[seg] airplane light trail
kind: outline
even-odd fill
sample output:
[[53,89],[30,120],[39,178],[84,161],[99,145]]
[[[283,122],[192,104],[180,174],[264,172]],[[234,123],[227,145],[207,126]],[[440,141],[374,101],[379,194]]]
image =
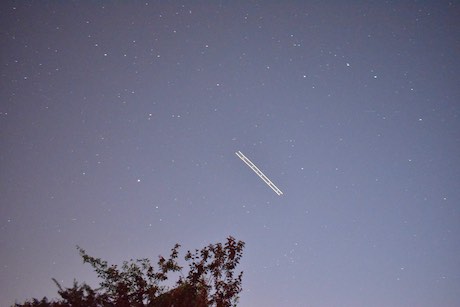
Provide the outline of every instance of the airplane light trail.
[[283,193],[275,184],[262,173],[254,164],[240,151],[239,151],[235,154],[247,165],[264,181],[277,195],[281,196]]

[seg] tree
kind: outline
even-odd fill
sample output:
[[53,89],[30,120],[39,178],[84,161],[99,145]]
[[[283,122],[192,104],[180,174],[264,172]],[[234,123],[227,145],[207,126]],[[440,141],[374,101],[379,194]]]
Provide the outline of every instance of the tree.
[[[204,307],[208,306],[223,307],[237,306],[238,296],[242,289],[242,271],[236,276],[234,272],[241,258],[245,243],[229,236],[225,244],[218,243],[210,245],[194,252],[188,251],[184,258],[190,268],[185,276],[177,261],[180,245],[176,244],[172,249],[168,259],[159,256],[156,270],[148,258],[127,261],[123,262],[122,266],[110,265],[106,261],[88,255],[85,250],[78,246],[77,248],[84,263],[89,263],[102,281],[97,289],[93,289],[85,283],[80,284],[75,280],[72,288],[64,288],[53,278],[58,288],[58,293],[61,298],[50,302],[45,296],[42,300],[33,299],[21,304],[15,304],[14,307],[63,307],[67,306],[80,307],[104,307],[108,306],[119,307],[125,306],[186,307]],[[172,289],[162,284],[167,280],[169,272],[179,272],[180,276]]]

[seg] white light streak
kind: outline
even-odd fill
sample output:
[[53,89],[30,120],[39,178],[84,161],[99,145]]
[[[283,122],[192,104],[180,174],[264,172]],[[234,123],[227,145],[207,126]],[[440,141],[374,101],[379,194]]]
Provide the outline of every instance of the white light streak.
[[264,181],[277,195],[281,196],[283,193],[280,189],[257,168],[244,154],[240,151],[239,151],[235,154],[247,165]]

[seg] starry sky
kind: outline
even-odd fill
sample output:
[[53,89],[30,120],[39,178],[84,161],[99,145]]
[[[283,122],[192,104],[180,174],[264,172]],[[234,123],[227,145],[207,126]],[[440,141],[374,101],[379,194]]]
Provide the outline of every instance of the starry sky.
[[[4,306],[33,297],[55,297],[58,293],[51,277],[70,287],[74,278],[97,286],[96,276],[88,265],[83,265],[75,246],[80,245],[91,255],[116,263],[131,259],[167,255],[175,243],[180,243],[182,252],[222,241],[230,235],[247,243],[239,269],[245,271],[239,306],[460,306],[460,21],[460,4],[455,1],[115,1],[2,1],[0,5],[0,51],[1,69],[0,104],[0,305]],[[234,153],[244,152],[285,194],[278,196]]]

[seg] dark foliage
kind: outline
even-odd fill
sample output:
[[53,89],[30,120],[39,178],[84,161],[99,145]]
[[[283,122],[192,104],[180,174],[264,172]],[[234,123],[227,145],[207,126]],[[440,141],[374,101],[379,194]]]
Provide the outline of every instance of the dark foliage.
[[[97,289],[93,289],[85,283],[79,285],[75,280],[72,288],[64,288],[54,279],[61,299],[50,301],[45,297],[41,300],[34,299],[27,301],[23,304],[15,304],[14,307],[102,307],[117,306],[193,307],[204,307],[208,306],[225,307],[235,306],[238,300],[238,295],[241,291],[242,277],[243,271],[236,276],[234,271],[241,258],[245,243],[230,236],[224,246],[220,243],[210,245],[200,250],[188,251],[184,258],[188,262],[189,270],[186,276],[182,273],[182,268],[177,262],[179,246],[177,243],[172,249],[168,259],[160,255],[157,264],[157,270],[153,267],[149,259],[137,259],[123,262],[122,266],[110,265],[105,261],[88,255],[82,248],[77,247],[84,263],[89,263],[102,281]],[[181,276],[172,289],[161,284],[168,279],[169,272],[180,272]]]

